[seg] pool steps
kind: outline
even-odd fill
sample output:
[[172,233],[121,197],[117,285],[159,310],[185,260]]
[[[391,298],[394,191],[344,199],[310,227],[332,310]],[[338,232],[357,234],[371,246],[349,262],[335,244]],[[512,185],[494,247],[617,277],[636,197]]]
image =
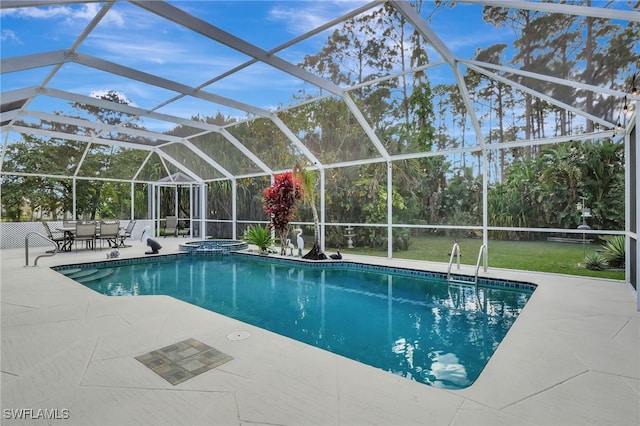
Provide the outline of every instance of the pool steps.
[[83,284],[86,283],[107,277],[111,275],[115,272],[113,269],[104,269],[102,270],[96,271],[94,274],[88,275],[80,279],[74,278],[75,279]]
[[77,281],[81,283],[86,283],[112,275],[115,271],[111,268],[103,269],[88,269],[76,268],[74,269],[63,270],[59,271],[64,275]]

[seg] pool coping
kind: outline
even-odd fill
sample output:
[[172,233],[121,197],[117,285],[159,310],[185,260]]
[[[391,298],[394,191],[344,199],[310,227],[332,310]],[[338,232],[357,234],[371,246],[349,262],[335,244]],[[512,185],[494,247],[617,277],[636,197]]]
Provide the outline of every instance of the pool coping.
[[[626,284],[617,281],[493,269],[481,275],[531,282],[538,286],[516,322],[476,382],[467,389],[453,391],[431,388],[193,306],[165,296],[118,298],[100,295],[48,268],[57,264],[94,262],[103,258],[105,253],[79,252],[41,259],[39,268],[24,268],[23,251],[2,250],[2,408],[68,408],[71,415],[64,424],[238,424],[242,423],[315,424],[638,424],[640,417],[640,324],[635,295]],[[174,387],[132,358],[191,336],[230,355],[234,360]],[[409,266],[444,272],[448,265],[393,259],[393,266]],[[387,265],[389,259],[343,254],[350,261]],[[121,251],[121,258],[137,257],[147,249],[140,243]],[[227,334],[237,330],[248,330],[252,337],[241,341],[228,341]],[[177,252],[177,239],[163,241],[163,252]],[[474,267],[463,265],[461,273],[473,275]],[[3,424],[32,424],[4,419]]]

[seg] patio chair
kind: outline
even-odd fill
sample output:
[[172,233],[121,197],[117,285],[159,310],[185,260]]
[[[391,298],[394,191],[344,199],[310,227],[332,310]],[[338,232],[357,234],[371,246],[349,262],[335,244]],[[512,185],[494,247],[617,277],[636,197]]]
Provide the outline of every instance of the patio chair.
[[76,253],[77,251],[79,241],[85,241],[85,246],[95,249],[95,242],[97,230],[97,226],[96,222],[88,222],[84,223],[76,223],[76,230],[74,238],[76,245]]
[[66,241],[65,235],[60,233],[55,235],[52,232],[48,224],[48,223],[43,221],[42,223],[45,229],[47,236],[50,240],[54,241],[57,246],[57,250],[60,251],[65,251]]
[[177,234],[178,236],[182,235],[182,236],[186,237],[190,235],[190,228],[188,227],[184,227],[184,222],[186,221],[183,221],[183,225],[181,225],[179,221],[177,229]]
[[165,238],[170,234],[174,236],[174,238],[177,234],[177,229],[178,221],[176,216],[166,216],[165,220],[164,229],[164,236]]
[[127,229],[121,229],[119,233],[118,237],[120,241],[119,242],[118,247],[131,247],[124,244],[126,239],[131,237],[132,236],[132,232],[135,226],[136,222],[136,220],[131,220],[126,228]]
[[100,242],[100,249],[102,249],[102,243],[106,240],[110,247],[117,248],[120,229],[120,221],[102,221],[100,224],[100,230],[96,237]]
[[186,237],[190,233],[189,229],[180,228],[178,218],[175,216],[167,216],[165,219],[164,236],[166,239],[167,235],[172,235],[175,237],[182,235]]

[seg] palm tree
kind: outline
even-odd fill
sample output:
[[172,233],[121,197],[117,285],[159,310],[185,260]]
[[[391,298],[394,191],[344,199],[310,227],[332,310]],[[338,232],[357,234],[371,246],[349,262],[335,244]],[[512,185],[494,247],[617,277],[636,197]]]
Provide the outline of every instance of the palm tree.
[[300,183],[303,194],[303,202],[309,205],[312,211],[314,223],[314,243],[310,252],[306,254],[303,258],[312,259],[326,259],[326,255],[321,251],[319,218],[318,211],[316,207],[316,195],[315,191],[316,183],[316,177],[314,172],[306,169],[300,162],[296,162],[293,168],[293,173]]

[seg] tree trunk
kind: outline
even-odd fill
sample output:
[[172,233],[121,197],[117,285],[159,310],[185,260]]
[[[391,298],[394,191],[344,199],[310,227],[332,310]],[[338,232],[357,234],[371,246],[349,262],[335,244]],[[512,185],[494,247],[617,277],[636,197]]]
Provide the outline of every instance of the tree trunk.
[[315,201],[311,204],[314,222],[314,237],[315,241],[314,245],[319,244],[320,240],[320,228],[319,217],[318,212],[315,206]]

